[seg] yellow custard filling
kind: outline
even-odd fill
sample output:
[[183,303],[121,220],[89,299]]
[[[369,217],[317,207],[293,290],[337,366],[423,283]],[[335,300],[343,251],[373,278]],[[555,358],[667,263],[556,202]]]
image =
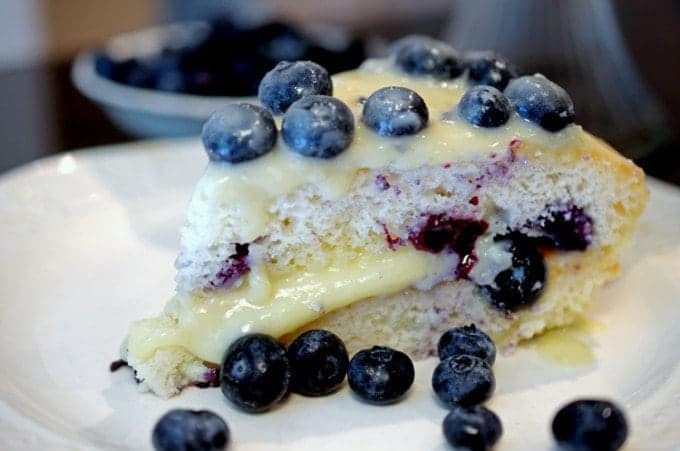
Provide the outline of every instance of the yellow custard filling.
[[382,255],[362,255],[350,262],[340,262],[317,271],[294,272],[283,277],[270,277],[265,267],[253,267],[239,288],[206,292],[184,298],[178,295],[168,307],[169,316],[140,321],[132,325],[128,343],[129,354],[138,362],[147,361],[159,347],[178,346],[186,348],[200,359],[211,362],[220,362],[227,345],[244,333],[259,332],[277,336],[290,332],[328,312],[364,298],[397,292],[450,265],[446,257],[417,251],[409,246],[393,251],[388,250]]

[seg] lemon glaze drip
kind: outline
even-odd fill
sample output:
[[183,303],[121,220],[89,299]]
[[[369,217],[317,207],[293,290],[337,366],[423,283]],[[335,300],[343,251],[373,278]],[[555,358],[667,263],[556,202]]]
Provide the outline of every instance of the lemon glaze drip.
[[575,367],[582,367],[590,365],[595,362],[595,355],[593,350],[594,344],[593,334],[602,330],[604,326],[595,322],[580,318],[575,323],[548,331],[528,342],[529,345],[533,345],[538,355],[545,360],[554,363],[564,366]]
[[[229,225],[229,236],[232,242],[250,242],[266,234],[269,220],[269,207],[277,197],[305,184],[314,184],[327,199],[337,199],[349,190],[352,177],[358,170],[383,168],[410,169],[459,161],[480,159],[507,151],[510,141],[518,139],[549,151],[588,138],[579,125],[571,125],[556,133],[550,133],[515,115],[502,127],[486,129],[471,125],[454,114],[444,122],[443,115],[453,109],[469,86],[464,77],[445,82],[424,78],[418,78],[395,72],[386,60],[369,60],[359,70],[334,75],[334,95],[349,106],[355,117],[355,134],[351,145],[337,157],[325,160],[301,156],[288,149],[281,137],[271,152],[254,160],[236,164],[211,162],[196,188],[187,212],[189,226],[184,229],[182,240],[184,247],[198,248],[220,242],[221,224],[215,229],[204,224],[206,211],[228,211],[238,220]],[[166,308],[165,315],[132,324],[128,341],[129,359],[134,363],[145,362],[161,347],[182,346],[204,361],[219,363],[228,344],[243,333],[260,332],[278,336],[291,332],[326,313],[370,297],[391,294],[412,286],[450,263],[443,256],[420,252],[409,246],[377,255],[361,255],[352,261],[340,261],[321,269],[304,268],[280,277],[269,275],[265,264],[252,267],[239,286],[229,289],[177,294]],[[410,88],[424,98],[429,110],[429,124],[417,135],[406,137],[381,137],[361,124],[361,100],[383,86],[400,86]]]

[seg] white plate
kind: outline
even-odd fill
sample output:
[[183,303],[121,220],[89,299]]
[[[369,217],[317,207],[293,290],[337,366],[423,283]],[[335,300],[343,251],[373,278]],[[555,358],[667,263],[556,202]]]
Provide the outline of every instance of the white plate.
[[[4,175],[0,180],[0,448],[4,450],[35,449],[150,449],[150,432],[158,416],[173,407],[208,408],[220,413],[231,425],[234,450],[362,449],[373,450],[447,449],[439,427],[446,411],[435,402],[428,383],[435,361],[418,362],[415,384],[406,400],[388,407],[365,405],[354,398],[346,387],[333,397],[314,399],[292,396],[273,412],[261,415],[240,414],[225,402],[219,390],[191,388],[169,401],[138,393],[130,371],[107,372],[130,321],[159,311],[173,291],[173,264],[184,207],[206,161],[197,140],[150,142],[67,154],[43,160]],[[556,409],[566,401],[583,396],[607,396],[619,401],[627,410],[633,430],[626,449],[680,449],[680,292],[680,190],[650,179],[651,200],[633,246],[626,256],[622,277],[606,289],[590,318],[600,325],[590,338],[596,363],[581,368],[554,364],[540,357],[532,345],[522,347],[512,355],[500,356],[495,366],[497,390],[489,405],[502,417],[505,431],[497,450],[539,450],[553,447],[548,426]]]

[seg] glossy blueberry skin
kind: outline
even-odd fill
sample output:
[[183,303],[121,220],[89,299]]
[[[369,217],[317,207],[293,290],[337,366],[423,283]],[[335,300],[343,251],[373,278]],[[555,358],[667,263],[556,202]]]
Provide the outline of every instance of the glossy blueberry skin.
[[495,361],[496,355],[496,348],[493,342],[488,335],[472,324],[467,326],[457,327],[449,330],[442,335],[438,343],[438,353],[440,360],[459,355],[470,355],[478,357],[485,360],[491,367]]
[[320,158],[331,158],[336,156],[346,149],[351,143],[354,133],[354,117],[349,108],[341,101],[332,97],[321,95],[314,95],[304,97],[292,104],[283,117],[281,132],[284,142],[294,151],[305,156]]
[[546,130],[553,132],[559,131],[575,121],[574,105],[571,98],[563,88],[540,75],[533,75],[520,77],[510,81],[504,92],[520,116],[539,125]]
[[233,103],[226,106],[213,114],[203,126],[202,137],[203,144],[210,161],[237,163],[254,159],[267,153],[273,149],[277,139],[277,132],[275,123],[271,114],[262,107],[246,103]]
[[512,267],[498,273],[494,280],[494,285],[486,285],[481,287],[483,292],[491,301],[494,306],[502,310],[511,311],[516,311],[529,306],[538,299],[545,286],[546,270],[544,258],[538,250],[534,242],[517,233],[495,238],[495,241],[506,241],[507,249],[512,255]]
[[469,89],[462,97],[457,107],[460,116],[470,123],[477,126],[489,128],[498,127],[506,123],[510,116],[512,109],[510,102],[502,92],[493,87],[480,85]]
[[268,409],[281,400],[288,391],[291,375],[290,366],[285,349],[272,337],[262,334],[248,334],[238,339],[228,348],[221,367],[220,378],[220,385],[224,396],[237,406],[248,412],[262,412]]
[[227,425],[222,418],[212,412],[204,410],[196,411],[181,409],[176,409],[170,411],[161,417],[154,427],[152,434],[152,443],[155,450],[160,451],[216,451],[225,449],[230,439],[230,432]]
[[428,109],[423,99],[415,92],[407,88],[399,87],[385,87],[376,91],[367,98],[363,105],[362,122],[369,128],[375,131],[382,136],[398,136],[415,134],[426,127],[429,117]]
[[375,346],[370,349],[363,350],[354,355],[349,364],[348,381],[350,388],[361,398],[372,403],[385,404],[397,401],[408,391],[414,380],[415,370],[411,359],[404,353],[387,347]]
[[432,386],[435,393],[444,404],[451,407],[456,405],[469,406],[480,404],[489,399],[495,388],[495,378],[490,365],[484,360],[478,357],[465,355],[459,355],[445,359],[439,363],[432,375]]
[[456,78],[461,74],[464,68],[461,60],[458,54],[453,48],[442,42],[425,36],[408,36],[397,41],[392,45],[391,56],[398,68],[411,75],[425,75],[444,80]]
[[620,449],[626,440],[628,432],[628,425],[623,411],[617,405],[605,400],[599,400],[587,399],[574,401],[561,408],[556,415],[552,423],[552,429],[554,437],[559,444],[573,451],[614,451]]
[[510,80],[517,77],[517,73],[514,67],[502,56],[490,51],[466,52],[464,59],[465,65],[468,70],[468,76],[471,83],[475,85],[484,85],[491,86],[501,91],[506,87]]
[[258,90],[258,100],[274,114],[282,114],[288,109],[290,105],[304,96],[313,95],[332,95],[333,87],[331,78],[327,70],[319,65],[310,61],[299,61],[293,62],[283,61],[278,64],[262,78]]
[[503,432],[502,423],[496,414],[490,410],[482,406],[464,407],[458,406],[454,406],[445,418],[443,422],[443,431],[448,443],[457,450],[466,451],[486,451],[491,449],[500,438]]
[[341,339],[331,332],[323,330],[310,330],[297,337],[290,345],[287,352],[292,372],[291,389],[298,393],[309,396],[320,396],[329,394],[337,390],[342,383],[347,373],[349,362],[348,353]]

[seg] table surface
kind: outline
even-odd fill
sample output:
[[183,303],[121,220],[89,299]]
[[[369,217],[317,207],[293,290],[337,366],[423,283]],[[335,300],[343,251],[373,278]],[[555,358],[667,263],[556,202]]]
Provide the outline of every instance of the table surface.
[[[44,156],[75,149],[117,143],[132,142],[134,138],[117,129],[98,107],[79,93],[70,82],[70,64],[66,62],[42,67],[0,74],[0,150],[0,173],[12,168]],[[663,143],[647,156],[636,161],[647,174],[680,186],[680,142],[675,140]]]

